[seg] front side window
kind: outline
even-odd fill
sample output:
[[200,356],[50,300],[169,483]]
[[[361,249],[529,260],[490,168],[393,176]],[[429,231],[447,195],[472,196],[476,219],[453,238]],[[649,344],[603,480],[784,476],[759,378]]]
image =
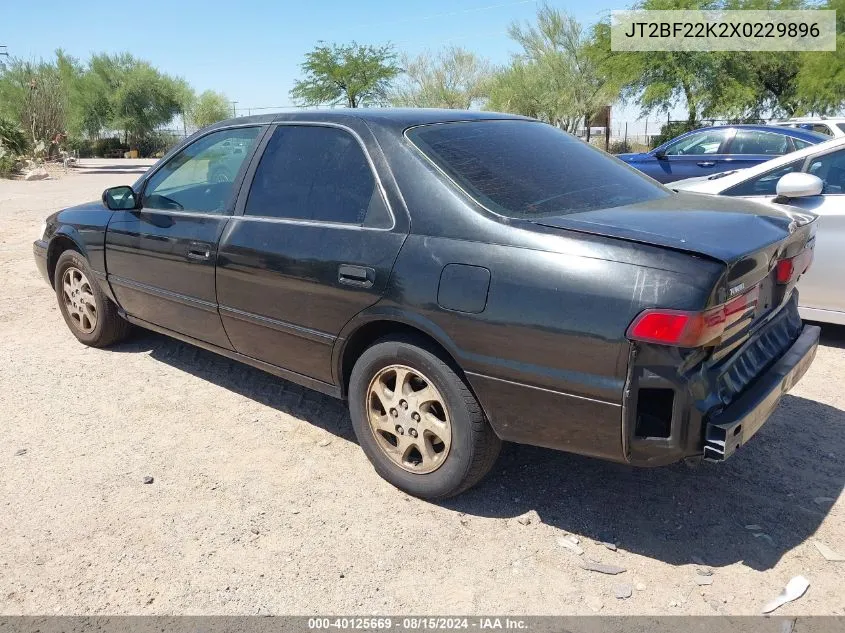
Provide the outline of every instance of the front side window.
[[318,221],[362,225],[371,206],[381,203],[381,195],[370,166],[358,141],[348,132],[334,127],[281,125],[275,130],[257,167],[247,200],[245,214],[276,218]]
[[784,174],[800,171],[805,160],[800,159],[735,186],[722,192],[723,195],[736,196],[775,196],[777,182]]
[[221,130],[207,135],[195,141],[175,155],[149,179],[144,190],[143,203],[144,208],[154,209],[181,210],[209,213],[225,213],[229,208],[233,191],[233,183],[244,161],[249,155],[260,132],[260,126]]
[[779,156],[790,152],[789,141],[787,135],[764,132],[753,130],[741,130],[737,131],[736,135],[731,145],[730,153],[742,155],[764,155]]
[[425,125],[410,129],[406,135],[424,154],[475,200],[493,212],[509,217],[530,219],[634,204],[671,195],[667,189],[616,159],[553,126],[538,122],[514,120],[492,120]]
[[845,193],[845,150],[844,149],[811,159],[807,172],[820,178],[825,184],[823,192],[826,194],[841,194]]
[[725,131],[721,130],[706,130],[708,131],[694,132],[668,145],[664,150],[664,154],[670,156],[696,155],[717,154],[725,137]]

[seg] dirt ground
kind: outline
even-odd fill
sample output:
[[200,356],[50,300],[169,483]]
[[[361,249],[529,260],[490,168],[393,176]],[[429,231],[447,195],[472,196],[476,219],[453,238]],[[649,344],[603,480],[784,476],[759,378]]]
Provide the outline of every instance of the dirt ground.
[[[44,182],[0,181],[0,404],[0,614],[285,614],[755,614],[797,574],[810,580],[809,592],[777,614],[845,614],[844,562],[827,562],[813,544],[817,540],[845,554],[845,328],[826,327],[815,365],[754,439],[726,464],[640,470],[531,447],[507,446],[494,471],[481,485],[449,503],[433,504],[408,497],[378,478],[357,446],[343,404],[250,368],[153,333],[138,332],[130,341],[108,350],[89,349],[76,342],[62,321],[54,295],[35,269],[30,246],[44,217],[62,207],[97,198],[105,187],[133,182],[145,168],[143,161],[82,162],[88,167]],[[586,556],[627,569],[616,577],[579,567]],[[558,542],[573,534],[586,553],[581,557]],[[712,569],[711,585],[697,585],[701,564]],[[616,585],[631,585],[633,596],[617,600]],[[533,520],[527,526],[517,518],[532,511]],[[604,547],[601,541],[617,542],[617,552]]]

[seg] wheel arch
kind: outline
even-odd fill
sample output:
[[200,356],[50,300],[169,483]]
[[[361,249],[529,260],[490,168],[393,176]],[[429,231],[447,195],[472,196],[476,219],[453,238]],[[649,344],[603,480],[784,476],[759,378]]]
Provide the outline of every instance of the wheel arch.
[[359,315],[345,327],[335,346],[333,363],[342,398],[346,399],[350,376],[355,362],[365,350],[378,340],[394,335],[404,335],[416,338],[431,351],[439,356],[472,388],[457,358],[457,348],[441,328],[420,316],[392,310],[380,311]]
[[66,250],[74,250],[78,252],[87,259],[87,252],[75,230],[65,227],[61,227],[54,235],[51,239],[48,247],[47,258],[47,267],[49,280],[51,285],[55,285],[55,270],[59,258]]

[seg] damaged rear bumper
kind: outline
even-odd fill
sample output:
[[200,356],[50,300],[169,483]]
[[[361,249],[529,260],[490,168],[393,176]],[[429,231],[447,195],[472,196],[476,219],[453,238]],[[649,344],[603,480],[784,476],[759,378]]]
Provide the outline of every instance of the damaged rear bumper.
[[726,459],[755,434],[768,419],[785,393],[795,385],[806,372],[816,355],[820,334],[820,327],[805,325],[799,337],[782,357],[767,371],[756,379],[753,385],[725,409],[706,423],[703,453],[707,461],[721,461]]

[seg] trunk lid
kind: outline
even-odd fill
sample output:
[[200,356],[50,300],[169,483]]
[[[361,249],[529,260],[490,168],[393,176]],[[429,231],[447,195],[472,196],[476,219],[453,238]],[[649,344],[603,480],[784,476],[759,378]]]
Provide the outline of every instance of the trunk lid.
[[547,217],[533,218],[532,222],[540,225],[582,232],[664,247],[703,255],[730,265],[756,252],[784,242],[815,219],[814,215],[733,198],[684,193],[634,205]]
[[710,306],[720,305],[757,287],[759,291],[759,301],[753,313],[749,314],[727,332],[723,341],[736,340],[734,335],[747,334],[757,322],[761,323],[787,301],[795,284],[777,285],[775,268],[779,260],[791,258],[814,245],[815,215],[779,206],[764,205],[741,199],[686,193],[681,193],[640,204],[559,216],[532,218],[532,222],[543,226],[598,235],[686,252],[725,263],[725,273],[713,291],[709,302]]

